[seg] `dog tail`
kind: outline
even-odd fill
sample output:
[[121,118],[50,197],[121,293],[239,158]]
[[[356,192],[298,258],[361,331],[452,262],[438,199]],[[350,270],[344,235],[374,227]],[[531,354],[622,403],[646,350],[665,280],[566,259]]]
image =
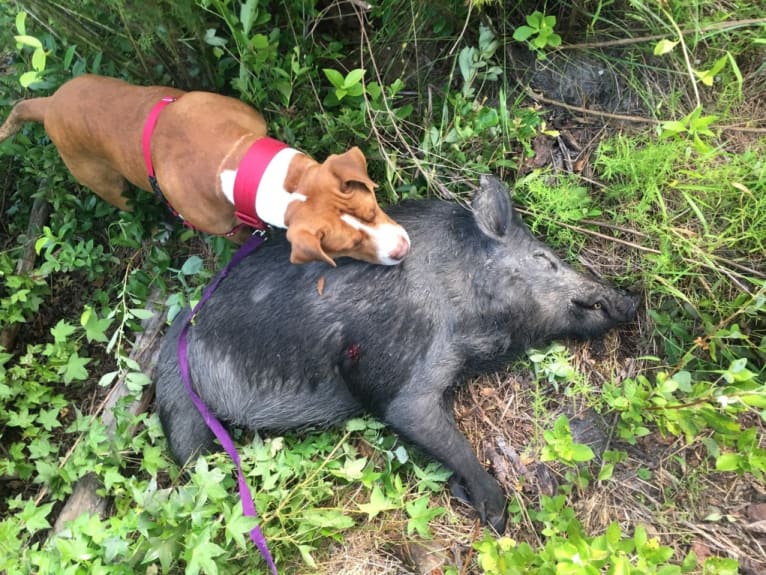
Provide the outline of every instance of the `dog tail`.
[[42,97],[22,101],[15,105],[8,117],[0,128],[0,142],[15,134],[20,128],[22,124],[28,121],[34,121],[43,123],[50,99],[49,97]]

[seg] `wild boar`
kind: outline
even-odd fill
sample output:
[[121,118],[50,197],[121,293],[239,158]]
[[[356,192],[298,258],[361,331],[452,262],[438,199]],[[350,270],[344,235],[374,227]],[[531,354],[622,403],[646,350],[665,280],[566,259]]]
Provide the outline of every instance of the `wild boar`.
[[[225,425],[263,431],[278,431],[337,423],[365,411],[384,421],[400,435],[450,468],[483,521],[502,532],[506,516],[506,499],[497,482],[482,467],[467,440],[454,424],[452,387],[467,377],[496,370],[529,348],[559,338],[590,338],[635,317],[639,298],[575,271],[530,233],[513,208],[508,190],[500,180],[484,175],[470,208],[439,200],[410,201],[390,209],[391,216],[404,225],[411,238],[411,254],[397,267],[383,267],[347,260],[333,269],[314,263],[301,266],[284,266],[290,247],[284,237],[276,237],[235,267],[196,317],[188,335],[189,367],[195,391]],[[174,458],[181,465],[199,453],[215,449],[214,438],[187,395],[178,369],[177,340],[188,310],[176,318],[165,339],[157,371],[156,392],[159,415]]]

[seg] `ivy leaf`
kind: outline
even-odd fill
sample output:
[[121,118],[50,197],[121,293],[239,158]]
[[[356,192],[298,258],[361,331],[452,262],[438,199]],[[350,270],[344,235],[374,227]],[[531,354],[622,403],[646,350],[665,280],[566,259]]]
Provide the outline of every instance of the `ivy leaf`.
[[107,342],[108,340],[105,333],[111,323],[111,319],[107,318],[99,319],[97,313],[89,306],[85,306],[85,310],[81,316],[81,324],[85,330],[86,339],[90,342],[96,341],[99,342]]
[[115,536],[107,538],[103,543],[105,558],[108,563],[114,563],[116,559],[121,558],[119,559],[127,558],[129,554],[128,542],[124,538]]
[[243,549],[247,549],[247,542],[245,537],[255,526],[258,522],[257,518],[243,515],[241,505],[237,505],[231,510],[231,514],[226,518],[225,525],[225,530],[227,543],[232,540],[236,541],[237,545]]
[[162,568],[162,573],[169,573],[171,566],[178,556],[179,552],[179,543],[176,536],[172,536],[168,538],[155,537],[150,539],[151,546],[148,550],[145,560],[146,562],[153,561],[158,559]]
[[348,529],[354,525],[354,520],[350,517],[344,515],[342,511],[335,509],[323,509],[315,508],[304,512],[301,519],[308,524],[320,528],[320,531],[330,533],[335,530],[340,531]]
[[219,546],[210,540],[210,532],[207,530],[199,536],[191,548],[191,557],[186,568],[186,573],[196,574],[202,572],[211,575],[217,575],[218,571],[214,558],[223,554],[224,550]]
[[51,330],[51,334],[54,338],[54,342],[58,343],[62,343],[67,341],[68,337],[73,334],[76,330],[75,326],[69,323],[64,320],[60,320]]
[[39,506],[35,505],[34,501],[31,500],[26,502],[24,508],[19,514],[20,519],[24,524],[25,529],[31,534],[41,530],[50,528],[51,526],[47,519],[54,504],[53,502],[44,504]]
[[393,502],[384,495],[380,487],[375,486],[371,494],[369,503],[363,504],[357,504],[357,506],[360,510],[368,515],[368,520],[373,518],[384,511],[393,509],[397,507]]
[[411,535],[413,531],[417,531],[419,535],[425,539],[431,539],[431,533],[428,524],[432,519],[445,513],[445,508],[441,507],[429,508],[429,497],[425,496],[413,502],[408,503],[405,507],[407,513],[410,517],[407,526],[407,534]]
[[354,459],[346,459],[342,467],[338,470],[332,471],[333,475],[343,478],[349,481],[354,481],[358,480],[363,476],[363,472],[367,462],[367,458],[365,457]]
[[85,365],[90,362],[90,358],[85,357],[85,358],[79,356],[77,352],[73,352],[70,356],[65,368],[63,379],[65,384],[69,384],[74,380],[79,380],[81,381],[87,379],[88,375]]
[[37,421],[45,430],[49,431],[62,425],[58,418],[59,416],[59,409],[55,408],[50,409],[45,409],[41,410],[37,417]]

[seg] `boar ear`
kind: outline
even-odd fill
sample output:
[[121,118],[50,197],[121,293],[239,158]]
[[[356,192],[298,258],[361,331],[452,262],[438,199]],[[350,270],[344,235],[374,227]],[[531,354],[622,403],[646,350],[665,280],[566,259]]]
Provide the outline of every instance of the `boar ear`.
[[370,179],[367,173],[366,159],[364,155],[358,147],[353,147],[343,154],[331,157],[331,168],[333,172],[341,181],[343,185],[343,192],[347,189],[350,184],[357,183],[364,185],[372,193],[378,185]]
[[492,176],[482,175],[480,179],[480,188],[476,193],[472,202],[472,208],[475,220],[482,231],[487,235],[499,238],[504,236],[512,224],[512,210],[509,191],[506,185],[496,177]]
[[324,261],[336,268],[334,260],[327,255],[322,248],[319,234],[296,225],[288,228],[287,237],[291,244],[291,252],[290,261],[297,264],[315,261]]

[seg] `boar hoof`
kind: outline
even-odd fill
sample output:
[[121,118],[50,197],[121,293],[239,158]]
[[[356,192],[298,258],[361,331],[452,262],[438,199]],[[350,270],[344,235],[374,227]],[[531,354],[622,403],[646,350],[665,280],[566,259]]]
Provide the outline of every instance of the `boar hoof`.
[[498,534],[502,534],[505,530],[507,520],[506,505],[505,499],[503,499],[502,504],[499,508],[495,508],[495,506],[487,503],[481,504],[478,508],[482,524],[488,525]]
[[472,506],[476,509],[483,525],[488,525],[495,530],[498,534],[502,534],[505,529],[507,520],[506,505],[506,499],[500,490],[494,488],[482,496],[474,498],[469,495],[467,490],[463,484],[453,475],[448,482],[452,496],[462,502]]
[[453,476],[447,481],[449,486],[451,495],[457,500],[470,506],[473,506],[473,503],[466,490],[463,484],[457,479],[455,475],[451,475]]

